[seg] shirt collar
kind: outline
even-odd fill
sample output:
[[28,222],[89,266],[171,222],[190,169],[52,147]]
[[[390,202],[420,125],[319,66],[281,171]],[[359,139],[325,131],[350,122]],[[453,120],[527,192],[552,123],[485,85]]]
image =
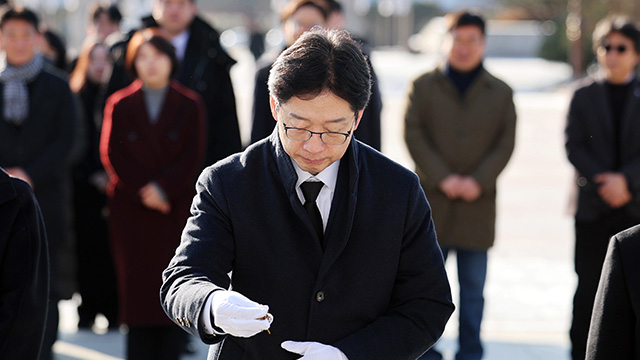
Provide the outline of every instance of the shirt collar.
[[291,161],[298,177],[296,184],[296,188],[299,188],[300,184],[310,179],[316,179],[321,181],[333,192],[335,192],[340,162],[342,160],[337,160],[326,168],[321,172],[315,176],[301,169],[292,158]]
[[184,57],[185,53],[190,34],[190,29],[186,29],[171,39],[171,43],[175,47],[177,56],[181,61]]

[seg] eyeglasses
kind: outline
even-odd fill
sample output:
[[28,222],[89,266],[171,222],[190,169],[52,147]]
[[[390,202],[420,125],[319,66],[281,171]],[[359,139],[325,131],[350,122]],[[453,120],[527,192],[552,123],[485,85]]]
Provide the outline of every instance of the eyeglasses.
[[614,50],[621,54],[625,53],[627,49],[627,46],[625,45],[621,45],[615,46],[615,47],[609,44],[602,46],[605,49],[606,53],[609,53]]
[[304,142],[310,140],[313,135],[315,134],[319,135],[322,142],[327,145],[340,145],[344,144],[351,134],[353,130],[353,124],[351,129],[347,133],[333,132],[314,132],[309,130],[292,127],[287,126],[283,121],[283,125],[285,132],[286,136],[291,140],[299,142]]

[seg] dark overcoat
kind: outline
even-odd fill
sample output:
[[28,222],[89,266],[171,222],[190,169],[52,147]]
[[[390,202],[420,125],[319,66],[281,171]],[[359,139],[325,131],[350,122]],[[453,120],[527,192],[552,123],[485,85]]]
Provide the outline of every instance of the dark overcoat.
[[[495,234],[497,179],[511,157],[515,143],[516,116],[512,88],[483,69],[462,97],[454,84],[443,71],[442,66],[416,78],[412,83],[409,91],[405,115],[405,139],[423,187],[431,203],[439,242],[442,246],[476,250],[485,250],[493,246]],[[439,188],[440,181],[452,174],[471,176],[481,185],[482,195],[474,201],[468,202],[460,199],[450,200]]]
[[[206,142],[207,146],[204,165],[207,166],[229,155],[243,150],[237,116],[236,102],[229,70],[236,62],[228,54],[221,45],[219,40],[220,34],[200,17],[196,16],[188,28],[190,33],[184,57],[180,63],[179,70],[176,78],[180,83],[199,94],[203,101],[206,111],[207,133]],[[113,51],[116,58],[113,75],[109,86],[111,92],[127,85],[131,80],[124,68],[124,61],[128,39],[116,45]],[[142,28],[158,27],[157,22],[150,16],[142,19]]]
[[41,213],[33,192],[25,182],[11,177],[0,168],[0,359],[38,359],[42,343],[47,312],[49,288],[49,267],[46,234]]
[[[276,130],[271,136],[251,146],[244,152],[228,158],[206,169],[200,176],[189,220],[183,234],[181,244],[165,272],[161,296],[166,313],[185,330],[212,345],[208,359],[296,359],[300,356],[286,352],[279,346],[283,340],[315,341],[336,346],[351,360],[366,359],[415,359],[440,337],[453,308],[442,256],[437,244],[429,206],[415,174],[360,142],[352,141],[340,164],[337,186],[325,234],[325,252],[295,191],[297,176],[290,158],[284,151]],[[268,305],[274,317],[270,334],[264,332],[247,339],[228,336],[208,336],[203,333],[199,320],[207,297],[213,290],[230,288],[257,302]]]
[[[161,274],[179,243],[180,234],[189,215],[189,205],[194,194],[193,185],[201,168],[205,148],[204,137],[205,133],[204,110],[198,95],[173,80],[171,84],[156,124],[151,123],[147,113],[141,81],[137,80],[128,87],[117,92],[108,99],[105,111],[101,140],[101,158],[110,178],[107,191],[109,212],[109,231],[113,248],[120,300],[121,321],[126,324],[137,326],[170,324],[158,302],[158,289],[161,284]],[[165,193],[171,205],[171,212],[165,215],[142,204],[139,194],[140,188],[152,181],[156,182]]]
[[[70,159],[76,134],[77,114],[71,91],[66,80],[57,73],[46,67],[28,86],[30,100],[28,118],[18,127],[4,120],[3,114],[3,97],[0,95],[0,166],[4,168],[19,167],[23,168],[32,180],[35,194],[40,206],[46,225],[47,237],[51,254],[52,298],[70,298],[75,290],[75,271],[71,265],[75,263],[71,257],[71,192]],[[4,85],[0,84],[1,95]]]
[[640,225],[626,230],[614,236],[610,241],[594,306],[587,346],[587,360],[640,360]]
[[640,219],[640,140],[640,92],[640,80],[634,80],[626,102],[626,109],[622,116],[619,132],[619,168],[616,168],[616,140],[610,100],[603,80],[590,79],[588,83],[576,90],[571,101],[565,133],[566,137],[565,145],[569,160],[576,170],[575,185],[577,189],[574,206],[576,219],[582,221],[591,221],[603,214],[612,210],[597,193],[598,187],[593,179],[596,174],[613,171],[623,172],[633,199],[623,209],[632,218]]

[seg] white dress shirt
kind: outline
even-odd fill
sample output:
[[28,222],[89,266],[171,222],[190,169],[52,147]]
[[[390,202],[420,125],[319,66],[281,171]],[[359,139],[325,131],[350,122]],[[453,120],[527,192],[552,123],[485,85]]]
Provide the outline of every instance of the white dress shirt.
[[183,60],[185,55],[186,49],[190,35],[190,30],[184,30],[184,31],[172,38],[171,41],[172,44],[175,48],[176,53],[176,57],[181,61]]

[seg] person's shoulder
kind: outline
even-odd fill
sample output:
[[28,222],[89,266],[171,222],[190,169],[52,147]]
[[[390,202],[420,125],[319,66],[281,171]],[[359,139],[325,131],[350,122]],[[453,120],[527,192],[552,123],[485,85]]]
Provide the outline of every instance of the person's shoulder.
[[223,178],[225,182],[235,183],[239,176],[243,176],[247,174],[253,174],[258,172],[267,165],[270,160],[270,155],[273,151],[272,145],[269,137],[250,145],[243,151],[230,155],[225,158],[220,160],[204,169],[201,176],[207,178],[216,177]]
[[10,176],[2,170],[0,170],[0,204],[16,199],[17,206],[16,209],[23,208],[31,206],[36,200],[31,188],[24,180]]
[[513,93],[513,89],[503,80],[497,77],[485,69],[484,71],[486,78],[486,80],[491,87],[497,89],[497,90],[502,92]]
[[587,76],[577,80],[570,84],[570,88],[573,89],[574,95],[581,95],[590,93],[602,87],[604,84],[603,80],[598,77],[591,76]]
[[443,76],[443,74],[440,68],[436,66],[436,68],[431,69],[418,75],[413,79],[414,84],[427,84],[431,83],[435,81],[439,78]]
[[50,64],[45,64],[42,69],[40,76],[44,81],[46,81],[48,86],[57,86],[68,87],[68,74]]
[[196,92],[183,85],[177,81],[173,80],[170,85],[175,91],[190,101],[198,103],[202,101],[201,96]]
[[125,103],[132,98],[132,95],[141,90],[142,85],[140,81],[135,81],[124,88],[123,88],[113,93],[107,100],[107,104],[116,105]]
[[637,225],[622,231],[615,235],[614,239],[619,243],[621,247],[625,249],[630,249],[627,251],[634,251],[636,255],[640,256],[640,225]]
[[414,182],[418,185],[418,177],[413,171],[391,159],[377,150],[366,144],[359,141],[356,142],[358,157],[360,163],[361,175],[363,175],[382,180],[396,182]]

